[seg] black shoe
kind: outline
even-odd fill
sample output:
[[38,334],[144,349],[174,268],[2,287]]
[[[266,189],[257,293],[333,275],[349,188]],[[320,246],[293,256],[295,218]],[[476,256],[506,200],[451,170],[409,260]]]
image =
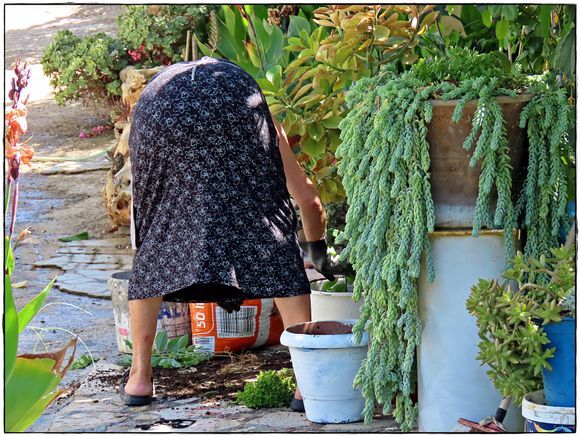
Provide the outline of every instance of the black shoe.
[[[150,404],[153,400],[153,394],[149,395],[133,395],[126,393],[124,388],[128,380],[130,372],[128,370],[123,376],[120,383],[119,388],[119,392],[124,404],[128,406],[142,406]],[[152,381],[153,384],[153,378]]]
[[292,411],[297,412],[304,413],[305,411],[304,404],[303,400],[298,400],[300,399],[293,398],[289,406]]

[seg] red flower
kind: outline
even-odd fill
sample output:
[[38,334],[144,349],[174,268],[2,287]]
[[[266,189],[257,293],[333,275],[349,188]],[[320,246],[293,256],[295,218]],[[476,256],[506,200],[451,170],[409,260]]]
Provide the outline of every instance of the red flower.
[[34,149],[29,146],[9,146],[6,151],[6,158],[8,159],[9,169],[9,178],[15,181],[18,179],[19,175],[20,164],[23,163],[29,165],[33,157],[34,153]]
[[27,121],[26,119],[27,111],[26,107],[20,105],[15,108],[11,108],[7,110],[5,117],[6,122],[7,126],[6,131],[6,139],[9,145],[16,145],[21,134],[27,132]]
[[21,145],[22,146],[10,146],[6,151],[6,158],[10,160],[19,160],[23,163],[29,165],[34,155],[34,151],[33,147]]

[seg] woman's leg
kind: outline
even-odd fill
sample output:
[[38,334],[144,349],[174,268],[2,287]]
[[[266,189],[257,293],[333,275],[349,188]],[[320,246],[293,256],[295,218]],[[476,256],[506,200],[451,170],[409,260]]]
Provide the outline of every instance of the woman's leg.
[[152,373],[151,360],[152,348],[156,332],[157,319],[162,297],[156,297],[154,298],[134,300],[129,301],[129,307],[131,327],[132,353],[132,362],[129,379],[124,388],[126,393],[132,395],[148,395],[152,394],[152,385],[151,381]]
[[[285,328],[298,323],[307,322],[311,320],[310,294],[302,295],[293,297],[279,298],[275,298],[275,303],[282,317],[283,323]],[[295,393],[295,398],[302,399],[301,394],[297,386]]]

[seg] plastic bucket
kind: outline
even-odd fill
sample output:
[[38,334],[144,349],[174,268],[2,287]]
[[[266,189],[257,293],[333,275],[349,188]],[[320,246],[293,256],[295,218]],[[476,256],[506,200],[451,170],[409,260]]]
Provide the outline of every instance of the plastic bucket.
[[[430,234],[435,272],[435,280],[429,283],[424,263],[418,285],[420,318],[422,322],[422,338],[418,350],[418,427],[420,432],[450,432],[456,427],[458,417],[478,422],[495,411],[502,398],[486,374],[487,368],[477,360],[479,338],[475,318],[469,314],[466,308],[466,302],[471,292],[471,287],[481,278],[500,278],[505,264],[504,233],[499,231],[481,231],[478,238],[471,237],[471,231],[443,231]],[[512,403],[505,418],[504,425],[508,431],[522,431],[523,421],[519,408]]]
[[[112,274],[108,281],[108,288],[111,292],[116,336],[117,343],[119,351],[125,353],[132,353],[131,349],[126,344],[126,340],[131,340],[131,331],[128,300],[128,284],[130,275],[130,271],[123,271]],[[191,338],[189,307],[187,303],[180,303],[162,302],[159,313],[157,323],[157,331],[162,330],[166,330],[169,338],[179,337],[187,334],[190,342]]]
[[281,336],[281,343],[289,347],[297,383],[303,397],[306,417],[309,421],[325,424],[332,423],[345,423],[361,421],[364,402],[360,388],[353,388],[354,379],[367,353],[368,345],[368,334],[364,333],[360,343],[355,343],[351,328],[357,320],[341,320],[339,321],[323,321],[303,323],[288,327]]
[[575,432],[575,407],[553,407],[545,405],[544,391],[541,390],[525,395],[522,404],[522,414],[525,419],[525,432]]
[[336,292],[322,291],[322,285],[328,281],[322,280],[311,283],[311,317],[312,321],[336,320],[347,320],[358,319],[360,316],[360,308],[364,299],[362,298],[357,302],[352,301],[353,292]]
[[544,348],[556,348],[554,357],[548,360],[552,367],[551,371],[544,368],[543,372],[544,392],[547,405],[557,407],[575,407],[575,388],[576,384],[575,375],[575,346],[576,342],[575,333],[576,328],[574,318],[566,317],[561,322],[553,323],[549,323],[543,327],[551,343],[544,345]]

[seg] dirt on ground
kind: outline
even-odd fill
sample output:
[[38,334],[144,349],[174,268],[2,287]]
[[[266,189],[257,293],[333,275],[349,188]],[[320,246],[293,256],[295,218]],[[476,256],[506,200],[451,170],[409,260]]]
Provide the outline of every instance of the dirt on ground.
[[[153,374],[155,382],[156,396],[161,399],[166,398],[180,399],[197,397],[203,400],[211,399],[213,401],[235,401],[237,392],[243,390],[244,384],[256,378],[260,371],[277,370],[284,368],[291,368],[291,364],[289,352],[283,349],[262,348],[240,353],[233,353],[229,356],[218,356],[190,368],[178,369],[155,368]],[[122,376],[117,372],[99,372],[94,379],[104,386],[118,386]]]

